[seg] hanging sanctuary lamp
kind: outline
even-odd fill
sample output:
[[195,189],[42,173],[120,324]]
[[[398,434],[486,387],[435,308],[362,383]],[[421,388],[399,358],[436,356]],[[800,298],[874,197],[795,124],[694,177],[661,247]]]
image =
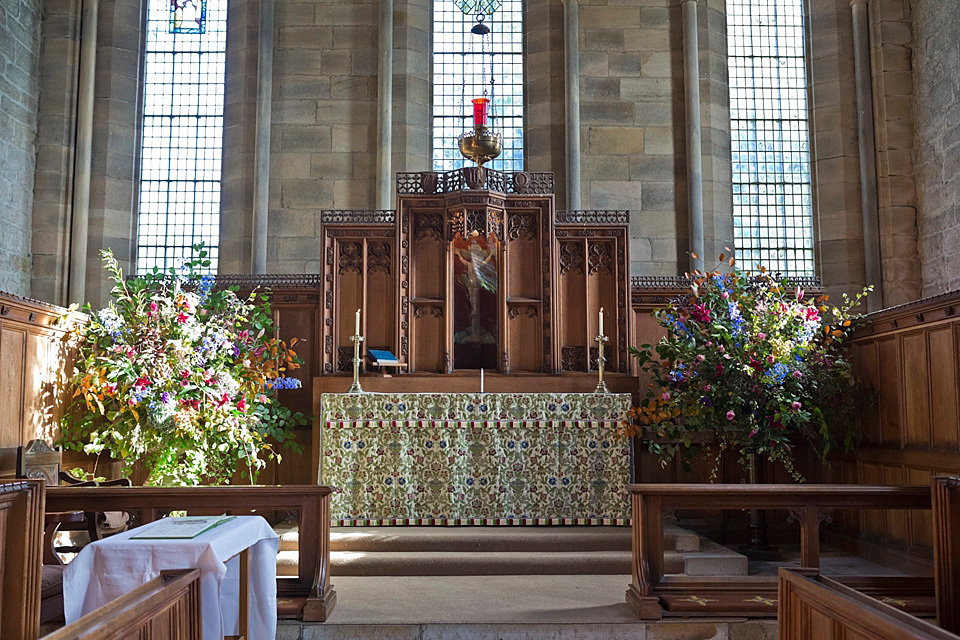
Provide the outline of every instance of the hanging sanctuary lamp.
[[[479,166],[499,156],[502,149],[502,135],[492,128],[494,87],[495,83],[493,73],[493,57],[491,52],[490,57],[490,91],[484,90],[482,96],[472,98],[473,114],[473,127],[460,135],[458,139],[459,150],[464,157],[475,162]],[[490,44],[490,29],[484,22],[486,15],[492,15],[501,4],[500,0],[454,0],[455,5],[466,15],[475,14],[477,22],[471,29],[471,33],[480,38],[481,46],[481,86],[485,85],[483,59],[488,52]],[[465,100],[466,85],[464,80],[461,98],[461,108]]]

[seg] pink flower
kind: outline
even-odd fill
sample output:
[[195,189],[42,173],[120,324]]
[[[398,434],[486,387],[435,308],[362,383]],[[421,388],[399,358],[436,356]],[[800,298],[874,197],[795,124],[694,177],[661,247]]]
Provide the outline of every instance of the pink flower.
[[711,320],[710,309],[704,304],[697,304],[699,305],[694,305],[691,314],[695,320],[705,323],[709,323]]
[[732,420],[735,418],[735,414],[734,411],[731,410],[727,412],[726,416],[727,420]]
[[264,394],[260,394],[257,398],[257,401],[261,403],[262,404],[264,404],[268,402],[268,398]]
[[661,396],[661,399],[665,401],[670,399],[670,395],[668,392],[664,392]]
[[710,392],[712,387],[708,384],[707,384],[703,386],[703,391],[708,392]]
[[246,403],[244,398],[241,398],[237,403],[237,409],[241,411],[245,411],[246,409]]
[[177,323],[184,324],[188,321],[188,317],[185,313],[181,311],[178,315],[176,319]]
[[802,377],[802,373],[799,371],[793,371],[792,374],[793,377],[797,379],[799,379]]
[[798,411],[801,407],[802,406],[800,402],[799,401],[796,401],[792,402],[791,407],[793,411]]
[[766,338],[766,334],[762,332],[758,333],[757,337],[759,340],[763,340]]
[[705,357],[701,354],[700,354],[696,356],[696,362],[703,362],[704,358]]
[[149,305],[149,309],[147,313],[148,318],[149,317],[153,317],[156,315],[158,308],[158,304],[157,306],[156,302],[151,301]]
[[729,298],[729,294],[727,291],[723,291],[721,294],[722,299],[726,299],[725,300]]
[[775,360],[774,356],[772,355],[768,355],[766,359],[767,363],[769,364],[773,364]]
[[708,347],[714,346],[713,345],[712,341],[707,341],[706,344],[707,348]]
[[749,437],[754,437],[756,436],[758,432],[757,429],[756,429],[749,431]]
[[804,293],[803,289],[798,286],[797,287],[795,293],[796,298],[798,301],[802,299],[804,295]]

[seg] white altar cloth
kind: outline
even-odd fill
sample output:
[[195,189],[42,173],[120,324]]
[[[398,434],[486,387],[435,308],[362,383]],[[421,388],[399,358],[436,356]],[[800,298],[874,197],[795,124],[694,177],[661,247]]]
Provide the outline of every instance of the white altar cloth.
[[88,545],[65,567],[63,587],[65,620],[68,624],[158,576],[161,570],[195,568],[201,569],[201,591],[203,640],[221,640],[223,636],[238,634],[239,553],[249,548],[249,607],[248,630],[250,640],[273,640],[276,632],[276,560],[279,538],[261,516],[240,516],[192,539],[131,539],[132,535],[141,534],[156,523],[151,523]]

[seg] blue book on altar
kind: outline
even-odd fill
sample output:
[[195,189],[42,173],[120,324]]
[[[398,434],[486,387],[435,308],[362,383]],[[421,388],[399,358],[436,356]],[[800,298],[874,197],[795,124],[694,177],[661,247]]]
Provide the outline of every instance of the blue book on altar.
[[368,356],[374,365],[383,365],[400,364],[398,358],[388,350],[368,349]]

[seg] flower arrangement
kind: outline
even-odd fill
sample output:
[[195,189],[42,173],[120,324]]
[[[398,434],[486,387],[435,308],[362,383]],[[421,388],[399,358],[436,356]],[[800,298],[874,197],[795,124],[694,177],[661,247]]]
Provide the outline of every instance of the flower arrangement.
[[292,437],[292,426],[306,423],[305,417],[284,407],[277,399],[277,390],[300,387],[299,380],[285,377],[283,372],[300,367],[295,352],[274,336],[275,330],[266,295],[254,292],[244,301],[231,289],[214,289],[214,276],[200,272],[210,264],[202,245],[195,247],[197,258],[165,273],[156,269],[147,276],[125,279],[111,251],[100,252],[114,285],[110,305],[94,313],[86,306],[89,321],[72,330],[77,349],[74,373],[69,382],[75,394],[61,425],[62,442],[66,447],[98,454],[106,452],[122,461],[125,476],[139,460],[146,468],[149,484],[224,484],[240,469],[253,481],[268,457],[279,458],[274,442],[300,449]]
[[632,409],[633,421],[627,425],[627,434],[639,436],[650,452],[660,455],[664,465],[680,452],[688,460],[695,432],[713,432],[718,447],[710,480],[716,479],[721,451],[736,451],[742,466],[750,462],[752,453],[781,463],[796,481],[804,480],[794,464],[793,449],[799,439],[810,443],[822,459],[833,446],[853,447],[852,425],[857,391],[852,369],[841,348],[854,320],[851,311],[869,291],[869,287],[852,299],[845,295],[841,307],[827,307],[826,296],[816,299],[761,267],[757,273],[740,271],[732,258],[726,263],[722,254],[719,263],[732,270],[693,273],[690,293],[653,313],[667,334],[656,346],[631,347],[631,352],[651,378],[650,388],[639,407]]

